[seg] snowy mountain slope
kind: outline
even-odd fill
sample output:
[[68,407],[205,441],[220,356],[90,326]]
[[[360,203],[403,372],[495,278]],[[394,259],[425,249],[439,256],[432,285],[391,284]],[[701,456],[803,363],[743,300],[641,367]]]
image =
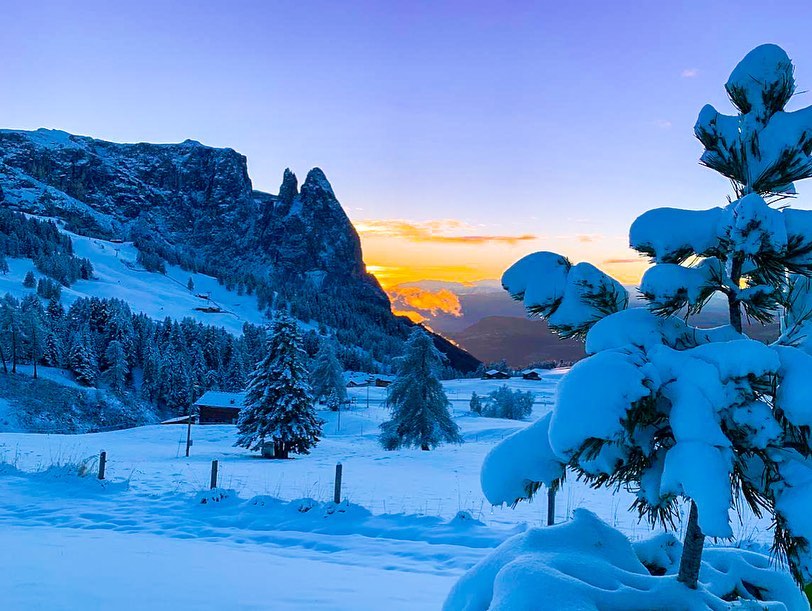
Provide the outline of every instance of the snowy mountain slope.
[[[215,149],[190,140],[177,144],[118,144],[52,130],[23,131],[0,130],[0,205],[32,214],[60,218],[70,230],[99,240],[126,239],[152,260],[204,273],[254,293],[255,297],[245,297],[245,302],[254,301],[261,312],[273,305],[288,305],[297,318],[336,329],[340,343],[360,349],[370,362],[386,363],[398,353],[412,323],[391,313],[389,300],[374,277],[366,272],[358,236],[321,169],[313,168],[300,186],[294,173],[285,170],[278,196],[253,190],[245,157],[231,149]],[[479,361],[437,335],[434,341],[459,370],[473,370]],[[168,304],[159,300],[151,304],[135,282],[125,298],[136,297],[154,312],[169,311]],[[186,281],[189,275],[173,268],[168,274]],[[195,309],[188,300],[180,299],[180,310]],[[231,305],[242,308],[242,300]]]
[[[160,320],[168,316],[177,319],[189,317],[205,324],[220,326],[235,334],[241,334],[243,323],[264,324],[268,319],[257,307],[256,299],[246,295],[241,296],[219,284],[216,278],[200,273],[187,272],[176,266],[167,266],[167,275],[147,271],[136,262],[137,250],[131,243],[117,243],[83,236],[65,231],[72,238],[75,255],[91,260],[95,277],[91,280],[79,280],[71,286],[62,288],[62,303],[67,306],[80,297],[118,298],[127,302],[133,310]],[[0,276],[0,294],[9,293],[19,298],[32,291],[23,287],[22,282],[29,270],[37,277],[43,277],[30,259],[9,259],[9,273]],[[212,306],[221,308],[222,312],[208,313],[200,310]],[[186,284],[191,276],[195,288],[190,293]]]

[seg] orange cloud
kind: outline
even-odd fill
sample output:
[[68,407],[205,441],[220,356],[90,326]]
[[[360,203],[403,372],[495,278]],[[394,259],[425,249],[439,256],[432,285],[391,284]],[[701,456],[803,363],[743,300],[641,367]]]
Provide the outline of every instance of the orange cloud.
[[497,243],[514,245],[520,242],[534,240],[538,237],[531,234],[509,235],[475,234],[463,233],[472,229],[469,225],[454,219],[437,220],[422,222],[415,222],[395,219],[393,220],[373,220],[359,221],[355,223],[355,228],[361,236],[399,238],[414,242],[430,242],[452,244],[472,244]]
[[442,289],[431,291],[416,287],[394,286],[387,291],[392,302],[393,309],[415,311],[432,314],[445,313],[457,317],[462,316],[462,307],[457,295],[447,289]]

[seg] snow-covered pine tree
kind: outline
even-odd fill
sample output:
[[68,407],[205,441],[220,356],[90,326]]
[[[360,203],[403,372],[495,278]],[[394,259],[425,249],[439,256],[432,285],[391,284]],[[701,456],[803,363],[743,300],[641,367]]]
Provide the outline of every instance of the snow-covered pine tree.
[[330,338],[322,338],[315,360],[311,377],[311,384],[314,398],[318,400],[328,397],[331,393],[335,394],[339,402],[346,400],[347,394],[341,365],[337,358],[334,343]]
[[[680,499],[688,502],[689,512],[678,580],[696,589],[705,536],[732,538],[728,512],[747,506],[758,516],[765,511],[774,518],[774,551],[786,561],[800,584],[812,579],[812,523],[807,519],[812,500],[812,450],[809,431],[812,424],[812,342],[805,339],[812,326],[812,211],[774,205],[795,193],[794,182],[812,176],[812,107],[788,113],[783,109],[795,91],[794,69],[784,50],[767,44],[752,50],[733,71],[725,87],[739,115],[726,117],[708,105],[701,111],[694,132],[705,147],[701,162],[730,179],[735,195],[726,205],[708,210],[655,209],[644,214],[631,226],[630,245],[655,263],[645,274],[640,288],[650,307],[626,310],[627,296],[620,284],[586,263],[575,265],[553,253],[534,253],[517,262],[502,276],[505,289],[562,335],[585,337],[588,357],[576,364],[561,382],[553,413],[496,446],[483,463],[482,486],[491,503],[513,502],[531,497],[542,484],[557,486],[566,467],[596,486],[624,487],[636,492],[635,508],[643,518],[670,527],[680,518]],[[728,301],[729,326],[702,330],[686,323],[718,292]],[[761,323],[775,319],[784,309],[782,337],[769,346],[743,335],[743,315]]]
[[328,410],[339,412],[341,407],[341,402],[335,391],[336,390],[331,389],[325,400],[325,404]]
[[36,288],[36,279],[32,271],[28,271],[25,276],[23,282],[23,286],[26,288]]
[[477,414],[482,414],[483,403],[481,397],[473,390],[469,403],[470,411]]
[[226,372],[224,382],[226,390],[233,392],[239,392],[244,390],[246,385],[246,376],[243,364],[243,360],[241,354],[234,354],[231,358],[228,368]]
[[105,352],[105,359],[107,366],[103,376],[106,383],[116,392],[120,392],[125,388],[128,374],[129,374],[129,367],[125,350],[123,344],[117,340],[113,340],[109,344]]
[[272,324],[267,343],[267,354],[258,364],[249,381],[244,406],[240,413],[238,423],[238,439],[235,445],[260,451],[265,443],[273,443],[274,458],[287,459],[290,453],[307,454],[318,442],[321,435],[323,422],[317,417],[308,380],[309,376],[306,367],[306,355],[302,347],[302,339],[295,320],[285,314],[278,314]]
[[523,392],[520,390],[511,390],[507,385],[503,385],[489,394],[480,409],[480,414],[487,417],[520,420],[529,417],[532,412],[534,400],[533,394],[529,391]]
[[381,425],[380,442],[387,451],[412,446],[427,451],[442,443],[462,443],[462,438],[449,410],[450,404],[437,375],[442,365],[441,356],[428,334],[419,327],[415,327],[406,342],[404,355],[397,360],[397,377],[389,388],[389,404],[392,409],[392,419]]
[[20,306],[20,311],[24,333],[25,344],[26,350],[31,359],[34,379],[38,379],[38,363],[42,357],[45,347],[45,332],[44,325],[45,313],[39,297],[33,294],[28,294],[22,300]]
[[[0,302],[0,329],[3,335],[3,341],[9,346],[9,352],[12,362],[12,373],[16,373],[16,369],[25,335],[19,302],[11,294],[6,294]],[[5,355],[3,358],[5,367]]]
[[69,367],[78,383],[87,386],[94,386],[96,382],[98,373],[97,359],[90,342],[87,333],[81,333],[74,337],[69,356]]

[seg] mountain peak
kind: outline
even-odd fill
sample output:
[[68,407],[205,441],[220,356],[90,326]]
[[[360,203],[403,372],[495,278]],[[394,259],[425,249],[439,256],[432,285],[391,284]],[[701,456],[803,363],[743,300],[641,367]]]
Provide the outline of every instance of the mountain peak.
[[309,171],[305,180],[302,186],[302,193],[311,192],[315,195],[320,191],[329,196],[335,199],[335,195],[331,185],[323,171],[319,167],[315,167]]
[[289,205],[298,194],[298,181],[296,175],[289,168],[285,168],[283,175],[283,181],[280,187],[279,194],[279,199]]

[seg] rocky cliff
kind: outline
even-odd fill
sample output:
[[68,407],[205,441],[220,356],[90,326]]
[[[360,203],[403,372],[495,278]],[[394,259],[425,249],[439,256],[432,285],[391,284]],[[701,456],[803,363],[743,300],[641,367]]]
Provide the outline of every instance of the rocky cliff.
[[[253,190],[245,157],[231,149],[212,148],[191,140],[178,144],[118,144],[52,130],[22,131],[0,130],[0,204],[17,210],[62,218],[73,231],[89,235],[133,240],[138,248],[169,262],[255,288],[264,308],[277,296],[291,303],[298,317],[336,327],[343,342],[360,344],[374,362],[384,362],[396,352],[410,325],[390,314],[389,301],[374,277],[366,272],[359,237],[340,205],[327,178],[318,167],[311,170],[300,187],[294,173],[285,170],[278,196]],[[476,360],[438,337],[436,341],[458,369],[476,367]],[[346,317],[347,308],[356,315]]]

